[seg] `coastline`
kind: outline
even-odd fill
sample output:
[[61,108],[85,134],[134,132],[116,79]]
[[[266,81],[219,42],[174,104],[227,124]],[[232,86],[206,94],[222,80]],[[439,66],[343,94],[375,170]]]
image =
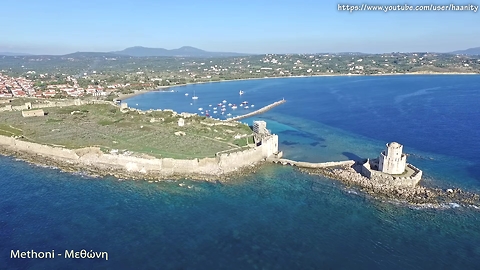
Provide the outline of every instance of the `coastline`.
[[[133,180],[137,180],[141,179],[149,181],[153,181],[177,179],[182,179],[186,178],[194,180],[213,181],[225,181],[231,177],[248,175],[255,172],[256,168],[264,164],[263,159],[256,163],[249,163],[235,170],[211,170],[210,173],[180,171],[166,174],[158,172],[161,168],[153,172],[142,171],[141,166],[137,169],[131,170],[120,169],[114,166],[108,166],[117,163],[110,160],[112,163],[100,168],[93,166],[88,166],[92,163],[76,163],[66,159],[62,160],[44,156],[40,153],[33,151],[33,155],[24,152],[14,151],[3,151],[0,142],[0,154],[6,153],[6,155],[13,156],[32,163],[61,169],[62,171],[85,174],[93,176],[100,176],[111,175],[117,178],[128,178]],[[340,181],[348,187],[359,187],[366,194],[378,199],[397,200],[415,205],[434,204],[434,205],[447,204],[454,204],[461,203],[468,206],[480,206],[478,195],[462,191],[458,189],[452,189],[452,192],[438,189],[431,189],[420,186],[418,186],[413,189],[401,189],[384,186],[376,186],[358,179],[353,178],[350,173],[352,168],[344,167],[340,168],[337,166],[318,170],[302,171],[311,174],[315,174]],[[317,75],[320,76],[353,76],[351,75]],[[144,90],[136,94],[142,94],[154,90]],[[414,74],[417,75],[445,75],[443,74]],[[272,79],[270,78],[252,78],[255,79]],[[398,75],[414,75],[412,74],[395,74]],[[479,75],[477,74],[461,74],[464,75]],[[381,75],[394,75],[392,74],[378,74]],[[170,86],[161,88],[161,89],[170,88]],[[104,162],[100,162],[101,165],[106,165]],[[450,75],[460,75],[456,74],[447,73]],[[297,76],[300,78],[309,76]],[[355,76],[364,76],[362,75],[352,75]],[[291,77],[281,77],[284,78],[293,78]],[[251,79],[241,79],[244,80],[253,80]],[[2,143],[4,139],[0,138]],[[199,163],[198,158],[196,162]]]
[[307,75],[290,76],[274,77],[251,78],[235,79],[224,80],[216,81],[206,81],[189,83],[177,85],[164,86],[160,86],[152,89],[140,90],[134,90],[134,93],[128,94],[120,94],[117,99],[122,100],[128,99],[137,96],[150,92],[161,91],[169,88],[173,88],[192,85],[197,85],[213,83],[231,82],[238,81],[264,80],[267,79],[279,79],[298,78],[321,77],[339,77],[362,76],[392,76],[415,75],[430,75],[434,76],[449,75],[480,75],[480,73],[451,72],[443,72],[439,73],[433,72],[411,72],[409,73],[393,73],[371,74],[329,74]]
[[26,152],[5,148],[0,145],[0,154],[1,156],[13,158],[37,166],[53,169],[57,169],[63,172],[73,174],[78,174],[93,178],[97,178],[111,176],[120,180],[126,179],[136,181],[140,181],[157,182],[169,180],[178,180],[187,179],[195,181],[218,182],[224,183],[234,178],[245,176],[254,173],[267,163],[265,162],[259,162],[240,168],[235,171],[222,173],[223,174],[189,174],[185,173],[181,174],[173,174],[169,175],[157,173],[144,173],[140,174],[113,167],[109,167],[99,168],[90,166],[86,166],[38,154],[33,154]]
[[341,182],[345,186],[347,190],[358,190],[363,195],[379,200],[389,202],[405,204],[408,206],[435,208],[448,208],[461,206],[466,207],[471,207],[476,209],[480,209],[480,195],[475,193],[470,192],[455,188],[444,190],[437,188],[426,187],[419,184],[414,187],[406,187],[387,185],[374,182],[358,173],[358,164],[319,168],[299,168],[301,172],[311,175],[317,175]]
[[186,178],[211,181],[228,178],[233,175],[243,174],[250,171],[258,165],[263,163],[268,157],[278,152],[278,135],[272,135],[263,139],[260,145],[245,150],[228,153],[219,153],[213,158],[206,157],[202,158],[184,159],[141,157],[119,154],[105,154],[97,147],[88,147],[76,149],[70,149],[29,142],[5,136],[0,135],[0,154],[19,158],[37,164],[56,167],[69,172],[84,172],[89,175],[110,175],[120,178],[156,180]]
[[[436,188],[425,187],[420,184],[414,187],[402,187],[378,184],[360,175],[355,167],[357,164],[350,165],[349,162],[333,162],[331,166],[320,167],[316,168],[295,167],[301,173],[323,177],[331,180],[340,182],[348,192],[367,197],[374,200],[390,203],[400,204],[410,207],[419,207],[443,209],[461,206],[480,209],[480,195],[456,188],[444,190]],[[77,162],[63,158],[45,155],[37,152],[12,149],[0,144],[0,155],[13,158],[38,166],[59,170],[66,173],[82,175],[87,177],[98,178],[111,176],[120,180],[146,181],[150,183],[165,181],[175,181],[187,179],[194,181],[201,181],[219,183],[228,183],[255,173],[270,164],[274,165],[271,160],[265,159],[236,168],[230,171],[213,171],[209,173],[180,172],[168,173],[157,171],[140,172],[135,170],[130,171],[112,164],[103,163],[99,166],[88,166],[88,164]],[[313,179],[311,188],[315,190],[315,182],[323,179]]]

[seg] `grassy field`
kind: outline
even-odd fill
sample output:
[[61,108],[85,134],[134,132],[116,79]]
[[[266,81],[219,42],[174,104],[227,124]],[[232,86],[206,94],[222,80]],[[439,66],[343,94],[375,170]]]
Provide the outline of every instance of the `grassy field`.
[[[250,135],[252,132],[248,126],[238,123],[234,126],[218,125],[212,125],[221,121],[219,121],[199,116],[190,117],[185,119],[185,126],[179,127],[177,123],[180,116],[175,116],[170,112],[151,111],[144,114],[133,111],[122,113],[119,108],[109,105],[85,105],[53,108],[44,108],[46,116],[23,118],[20,111],[8,112],[0,112],[0,135],[15,136],[23,135],[24,140],[45,144],[61,146],[72,149],[90,146],[97,146],[107,153],[116,148],[120,152],[127,151],[144,154],[156,157],[167,157],[178,158],[213,157],[217,152],[246,146],[247,138],[235,139],[236,135]],[[249,136],[249,142],[252,143],[253,139]]]

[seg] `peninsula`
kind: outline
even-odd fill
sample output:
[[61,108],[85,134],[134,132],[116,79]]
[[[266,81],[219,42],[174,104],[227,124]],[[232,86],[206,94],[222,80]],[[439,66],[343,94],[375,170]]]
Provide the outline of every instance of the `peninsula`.
[[120,106],[108,101],[58,100],[56,101],[30,102],[17,106],[8,105],[0,108],[0,146],[6,152],[16,152],[28,160],[42,159],[48,165],[54,164],[59,167],[70,167],[70,170],[90,172],[97,174],[110,174],[139,179],[152,178],[190,177],[196,179],[212,178],[235,172],[246,167],[253,166],[259,162],[278,153],[278,136],[261,131],[253,132],[249,126],[235,121],[223,121],[187,113],[179,114],[171,110],[156,110],[142,111],[130,108],[124,103]]
[[[0,153],[16,156],[33,163],[57,167],[65,171],[80,172],[90,175],[112,175],[118,178],[143,179],[151,181],[182,178],[212,181],[225,180],[236,174],[249,173],[265,161],[295,166],[309,174],[316,174],[338,180],[350,187],[357,188],[375,197],[402,201],[419,205],[463,204],[480,207],[480,196],[457,189],[444,190],[419,186],[423,171],[408,163],[401,144],[394,142],[387,144],[386,149],[376,159],[350,160],[338,162],[312,163],[283,159],[278,147],[278,136],[269,132],[264,121],[254,121],[253,127],[231,120],[219,120],[188,113],[177,113],[171,110],[155,110],[143,111],[131,108],[125,103],[118,104],[101,100],[68,100],[38,100],[21,104],[8,104],[0,108]],[[282,100],[262,108],[256,114],[286,102]]]

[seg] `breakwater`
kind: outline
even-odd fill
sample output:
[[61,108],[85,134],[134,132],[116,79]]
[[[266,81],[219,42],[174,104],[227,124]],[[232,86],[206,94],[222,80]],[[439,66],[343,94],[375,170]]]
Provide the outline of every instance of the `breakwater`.
[[278,101],[263,107],[255,111],[242,115],[226,119],[228,120],[226,121],[235,121],[250,117],[254,116],[255,115],[263,113],[269,110],[286,102],[286,101],[287,100],[283,99],[279,101]]

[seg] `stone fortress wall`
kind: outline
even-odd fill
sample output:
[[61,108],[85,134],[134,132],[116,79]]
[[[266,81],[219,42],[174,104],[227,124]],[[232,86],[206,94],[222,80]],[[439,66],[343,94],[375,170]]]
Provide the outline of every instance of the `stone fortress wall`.
[[7,104],[0,108],[0,112],[5,111],[19,111],[35,109],[39,109],[52,107],[77,106],[88,104],[109,104],[114,105],[114,103],[109,101],[99,100],[83,100],[77,99],[73,100],[69,100],[64,100],[47,101],[40,103],[35,103],[27,102],[23,105],[11,106],[13,105]]
[[372,164],[378,163],[377,159],[372,160],[366,159],[368,160],[361,165],[361,174],[368,178],[377,182],[377,183],[389,185],[393,186],[410,187],[414,187],[418,184],[421,179],[422,175],[422,171],[417,168],[411,164],[407,163],[406,166],[406,170],[411,172],[410,174],[397,176],[398,175],[393,175],[376,170],[372,168]]
[[230,153],[219,154],[213,158],[192,159],[188,160],[168,158],[154,158],[150,159],[131,156],[112,154],[106,154],[101,152],[99,148],[92,147],[79,149],[67,149],[23,141],[12,137],[0,136],[0,145],[11,150],[32,153],[63,161],[70,164],[92,167],[96,169],[116,169],[125,170],[126,172],[144,174],[146,173],[157,174],[164,176],[188,174],[213,175],[218,175],[235,171],[240,168],[251,165],[264,160],[278,152],[278,135],[271,135],[268,137],[264,138],[262,144],[246,150]]
[[406,187],[415,187],[421,179],[423,172],[414,166],[406,162],[406,155],[402,153],[403,146],[395,141],[386,145],[386,150],[381,152],[379,157],[375,159],[369,159],[359,163],[361,164],[360,173],[364,176],[381,184],[385,184],[393,186]]

